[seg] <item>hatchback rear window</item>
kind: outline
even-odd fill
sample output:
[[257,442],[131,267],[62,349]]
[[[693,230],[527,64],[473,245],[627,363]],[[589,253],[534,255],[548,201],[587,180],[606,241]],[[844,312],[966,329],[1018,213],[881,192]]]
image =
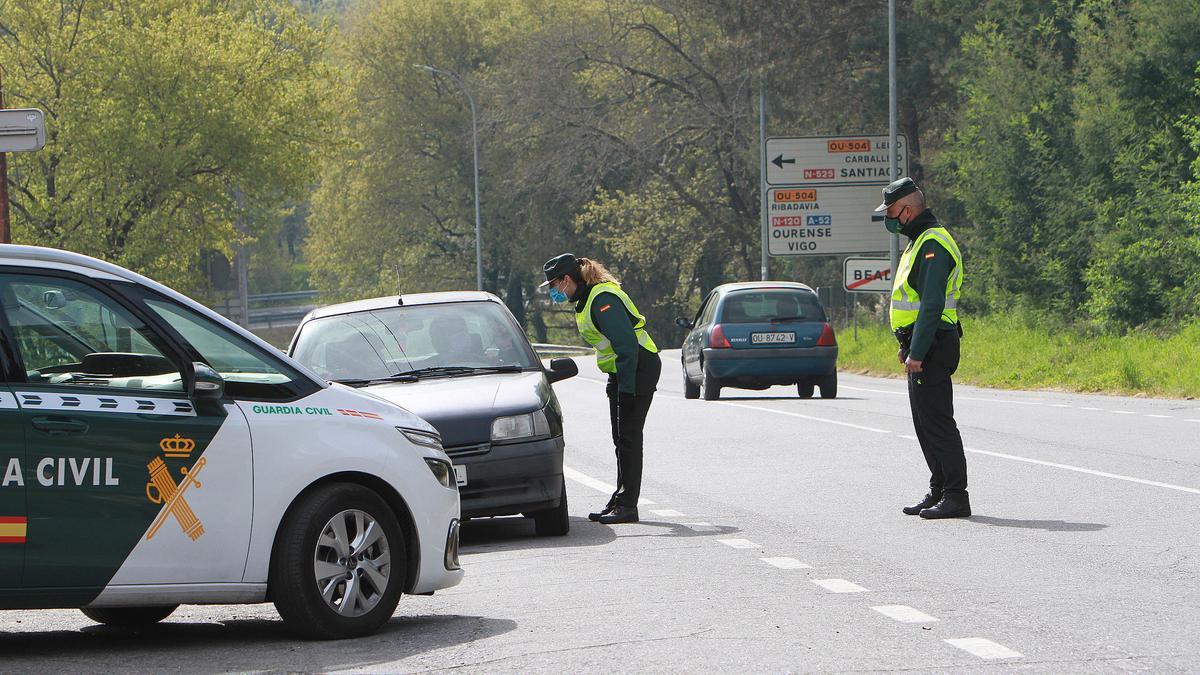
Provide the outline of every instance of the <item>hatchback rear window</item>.
[[743,291],[731,294],[725,298],[718,321],[725,323],[758,323],[784,318],[799,321],[825,321],[826,317],[815,294],[803,291],[783,290],[765,290],[761,291]]

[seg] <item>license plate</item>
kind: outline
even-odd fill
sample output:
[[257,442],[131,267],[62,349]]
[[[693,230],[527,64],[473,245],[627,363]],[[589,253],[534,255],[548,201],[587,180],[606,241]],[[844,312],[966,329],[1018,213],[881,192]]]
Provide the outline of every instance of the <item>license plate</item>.
[[463,465],[453,465],[455,475],[456,483],[459,487],[467,485],[467,467]]
[[751,333],[751,344],[757,344],[784,343],[794,343],[797,335],[793,332],[774,332],[770,333]]

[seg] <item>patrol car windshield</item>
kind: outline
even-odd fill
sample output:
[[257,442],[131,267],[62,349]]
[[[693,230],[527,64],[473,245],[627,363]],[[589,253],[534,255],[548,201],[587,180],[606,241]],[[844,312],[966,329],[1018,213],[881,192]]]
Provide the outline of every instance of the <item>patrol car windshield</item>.
[[526,338],[502,307],[493,302],[481,301],[427,305],[400,306],[321,318],[307,323],[299,334],[293,352],[294,358],[325,378],[338,381],[371,381],[393,378],[404,381],[416,376],[453,376],[539,368],[539,364]]
[[825,321],[825,315],[815,294],[807,292],[779,289],[780,290],[746,291],[730,294],[725,300],[718,320],[723,323],[762,323],[790,321]]

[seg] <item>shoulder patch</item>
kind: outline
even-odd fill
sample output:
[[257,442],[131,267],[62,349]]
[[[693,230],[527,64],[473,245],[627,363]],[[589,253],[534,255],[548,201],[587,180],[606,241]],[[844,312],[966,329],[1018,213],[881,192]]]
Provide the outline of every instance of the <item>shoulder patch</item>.
[[599,309],[600,312],[603,312],[607,311],[611,308],[611,304],[606,304]]
[[925,259],[930,259],[935,257],[935,252],[931,251],[924,256]]

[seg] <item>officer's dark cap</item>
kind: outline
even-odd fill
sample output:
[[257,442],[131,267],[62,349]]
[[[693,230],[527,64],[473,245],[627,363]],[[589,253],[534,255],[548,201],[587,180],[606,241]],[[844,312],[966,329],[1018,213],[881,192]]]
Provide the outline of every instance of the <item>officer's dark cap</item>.
[[565,253],[548,260],[544,265],[544,272],[547,280],[538,286],[543,289],[553,281],[557,279],[579,270],[580,266],[576,257],[570,253]]
[[883,188],[883,195],[884,201],[873,211],[878,212],[884,211],[891,205],[902,198],[920,190],[915,182],[909,177],[905,177],[891,183]]

